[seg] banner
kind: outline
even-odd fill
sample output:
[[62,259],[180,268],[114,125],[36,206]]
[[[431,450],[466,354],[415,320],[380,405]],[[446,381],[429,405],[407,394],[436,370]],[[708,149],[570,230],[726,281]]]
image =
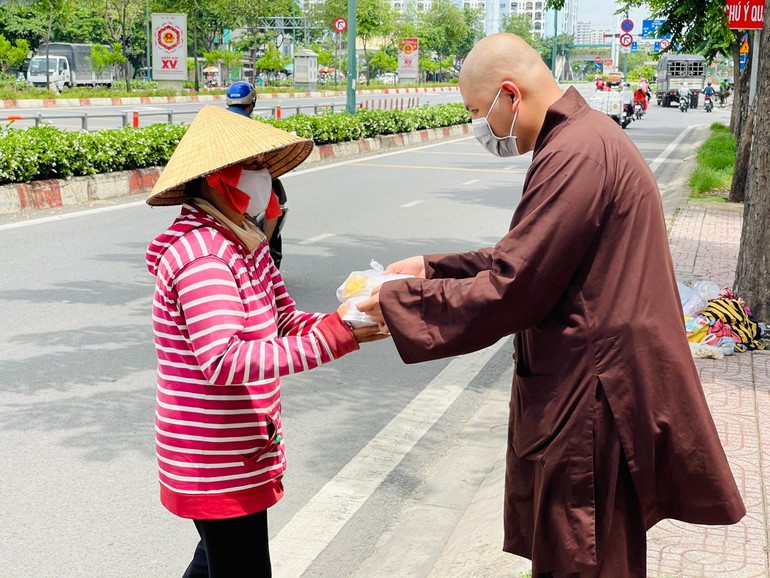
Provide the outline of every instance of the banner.
[[419,42],[418,38],[405,38],[399,43],[398,68],[398,72],[399,80],[404,79],[418,79],[418,54]]
[[152,76],[154,80],[187,80],[187,33],[186,14],[152,13]]

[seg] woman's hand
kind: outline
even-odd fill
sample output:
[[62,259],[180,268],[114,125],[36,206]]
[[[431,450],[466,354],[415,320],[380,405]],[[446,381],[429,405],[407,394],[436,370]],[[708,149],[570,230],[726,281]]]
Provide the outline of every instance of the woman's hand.
[[[390,335],[386,327],[386,331],[382,331],[382,326],[364,326],[366,327],[355,328],[351,327],[351,330],[358,344],[376,341],[389,337]],[[342,319],[351,306],[349,302],[344,302],[336,311]]]

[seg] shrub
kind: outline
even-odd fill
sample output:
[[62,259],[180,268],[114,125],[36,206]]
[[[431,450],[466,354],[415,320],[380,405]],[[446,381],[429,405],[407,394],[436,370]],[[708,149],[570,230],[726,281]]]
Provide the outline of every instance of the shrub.
[[[68,131],[45,125],[28,129],[0,128],[0,184],[95,174],[162,165],[167,162],[187,128],[186,124],[157,124],[137,129],[129,127],[93,132]],[[471,116],[459,103],[433,106],[424,106],[405,111],[391,110],[360,111],[355,115],[328,112],[314,116],[296,115],[283,120],[260,120],[303,137],[313,139],[316,144],[335,143],[377,136],[468,123]]]

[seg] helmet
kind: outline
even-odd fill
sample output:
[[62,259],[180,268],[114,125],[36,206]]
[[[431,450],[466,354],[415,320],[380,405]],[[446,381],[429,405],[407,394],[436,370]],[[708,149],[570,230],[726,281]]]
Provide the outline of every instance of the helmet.
[[226,103],[229,105],[248,105],[253,103],[256,99],[256,92],[254,88],[249,82],[240,81],[232,84],[228,89],[226,93]]

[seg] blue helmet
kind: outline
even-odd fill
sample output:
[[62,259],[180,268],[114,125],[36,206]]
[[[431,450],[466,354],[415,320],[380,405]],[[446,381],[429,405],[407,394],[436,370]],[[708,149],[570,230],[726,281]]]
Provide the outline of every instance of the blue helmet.
[[229,105],[248,105],[256,101],[256,92],[254,88],[249,82],[240,81],[232,84],[228,89],[226,93],[226,103]]

